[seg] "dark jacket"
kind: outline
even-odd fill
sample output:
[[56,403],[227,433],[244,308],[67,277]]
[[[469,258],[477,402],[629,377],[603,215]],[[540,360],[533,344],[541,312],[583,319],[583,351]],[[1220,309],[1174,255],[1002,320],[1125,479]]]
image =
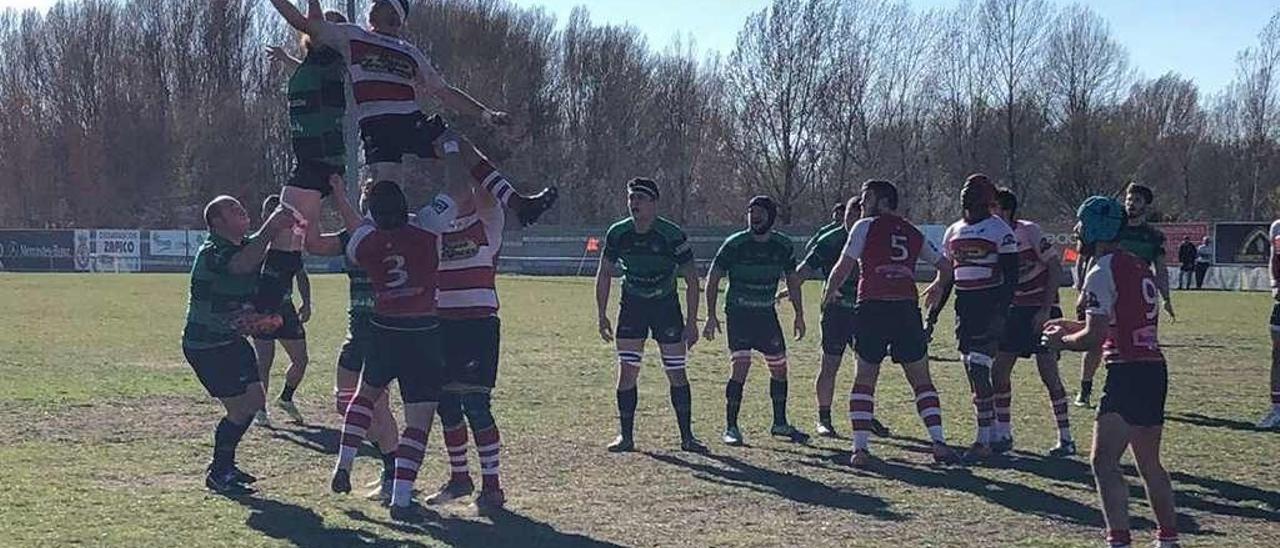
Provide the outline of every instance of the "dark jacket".
[[1180,264],[1185,268],[1192,268],[1195,264],[1197,253],[1196,245],[1188,241],[1181,243],[1178,249],[1178,256]]

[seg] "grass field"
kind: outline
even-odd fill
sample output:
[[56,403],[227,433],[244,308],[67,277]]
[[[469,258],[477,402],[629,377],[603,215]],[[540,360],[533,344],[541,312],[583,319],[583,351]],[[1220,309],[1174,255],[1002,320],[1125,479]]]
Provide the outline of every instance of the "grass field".
[[[759,362],[748,384],[741,423],[751,447],[731,449],[719,443],[728,357],[722,340],[700,343],[690,358],[696,431],[713,449],[707,457],[679,453],[664,379],[651,345],[641,383],[636,454],[610,455],[602,449],[615,433],[613,350],[596,336],[589,279],[503,278],[504,347],[496,410],[504,441],[503,469],[510,513],[482,519],[465,505],[448,506],[418,527],[389,523],[384,510],[357,497],[331,496],[327,488],[340,419],[330,409],[336,351],[345,327],[345,277],[316,276],[316,314],[310,325],[313,363],[298,396],[310,425],[252,429],[240,449],[241,466],[264,477],[256,497],[236,500],[210,495],[201,482],[219,409],[203,392],[181,356],[179,341],[187,289],[183,275],[2,275],[0,281],[0,479],[0,546],[553,546],[1099,546],[1101,523],[1086,457],[1057,461],[1039,457],[1055,440],[1047,398],[1029,361],[1015,371],[1014,416],[1019,452],[1001,463],[968,469],[933,467],[929,461],[908,387],[893,366],[882,374],[876,411],[897,437],[873,440],[872,450],[884,461],[870,471],[855,471],[834,462],[847,456],[848,440],[817,440],[809,447],[768,439],[767,372]],[[1173,477],[1185,546],[1280,546],[1280,433],[1256,432],[1251,425],[1266,408],[1267,320],[1270,302],[1263,294],[1180,293],[1175,297],[1183,320],[1161,326],[1172,373],[1164,454]],[[932,351],[949,437],[956,443],[972,439],[972,409],[949,335],[941,329]],[[810,338],[792,345],[791,417],[808,430],[816,413],[811,388],[818,361],[816,282],[808,289]],[[432,489],[446,477],[439,432],[433,434],[419,487]],[[1154,526],[1131,467],[1138,540],[1148,543]],[[1075,436],[1087,448],[1091,411],[1072,407]],[[354,479],[361,483],[378,473],[374,459],[360,459]],[[837,393],[837,417],[853,373],[847,358]],[[1079,361],[1067,355],[1063,372],[1073,390]],[[275,371],[277,387],[285,365],[279,352]]]

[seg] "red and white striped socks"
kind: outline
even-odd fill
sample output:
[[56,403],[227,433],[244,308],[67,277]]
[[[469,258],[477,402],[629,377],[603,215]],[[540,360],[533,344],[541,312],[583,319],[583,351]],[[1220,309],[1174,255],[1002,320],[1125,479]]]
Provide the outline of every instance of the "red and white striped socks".
[[849,415],[852,425],[853,447],[855,451],[868,449],[868,441],[871,434],[874,416],[874,386],[862,384],[854,384],[849,399]]
[[500,478],[500,455],[501,443],[498,427],[494,425],[486,429],[475,432],[475,438],[481,469],[483,491],[501,491]]
[[993,420],[995,415],[993,401],[993,397],[982,397],[975,393],[973,400],[977,425],[977,436],[976,443],[982,445],[989,445],[992,440]]
[[1060,439],[1064,441],[1072,441],[1068,409],[1069,400],[1065,389],[1061,385],[1050,389],[1049,394],[1051,401],[1052,409],[1056,422]]
[[1011,384],[1007,381],[994,387],[995,392],[993,398],[993,404],[995,419],[993,435],[995,440],[1004,440],[1012,437],[1011,413]]
[[468,433],[465,423],[459,423],[445,429],[443,433],[444,442],[446,446],[450,467],[450,481],[457,483],[470,483],[471,479],[468,471],[467,454]]
[[396,466],[393,485],[392,500],[392,505],[404,507],[410,505],[412,489],[422,462],[426,448],[427,434],[424,430],[408,426],[402,433],[396,455]]
[[372,412],[373,402],[366,398],[359,396],[354,396],[347,407],[340,442],[337,469],[351,471],[352,464],[372,422]]
[[942,415],[940,405],[940,399],[935,387],[929,383],[913,387],[915,395],[915,401],[918,413],[928,432],[931,439],[934,443],[945,443],[945,437],[942,422]]

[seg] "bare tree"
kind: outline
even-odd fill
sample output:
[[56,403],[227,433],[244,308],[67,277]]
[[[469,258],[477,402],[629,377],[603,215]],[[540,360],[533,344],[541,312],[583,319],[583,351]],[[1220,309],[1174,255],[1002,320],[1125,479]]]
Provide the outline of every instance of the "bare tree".
[[725,80],[727,98],[734,125],[729,142],[750,186],[771,193],[781,206],[780,222],[790,223],[794,206],[814,185],[822,145],[818,124],[823,91],[832,75],[832,49],[838,4],[833,0],[774,0],[770,7],[749,17],[738,37],[736,48],[729,58]]
[[1121,183],[1117,174],[1111,171],[1104,155],[1101,136],[1105,114],[1116,105],[1119,94],[1131,78],[1126,50],[1112,37],[1108,23],[1089,8],[1073,4],[1058,15],[1047,39],[1045,51],[1044,84],[1050,113],[1058,125],[1059,144],[1053,168],[1052,192],[1063,211],[1072,210],[1085,198],[1096,192],[1115,192]]
[[1001,105],[1005,140],[1005,175],[1011,189],[1021,196],[1028,194],[1020,170],[1022,161],[1020,143],[1024,137],[1018,131],[1023,124],[1023,98],[1032,93],[1031,88],[1036,84],[1034,76],[1039,68],[1043,46],[1053,14],[1045,0],[984,0],[980,6],[978,20],[984,42],[985,72],[991,76],[990,84],[997,101]]

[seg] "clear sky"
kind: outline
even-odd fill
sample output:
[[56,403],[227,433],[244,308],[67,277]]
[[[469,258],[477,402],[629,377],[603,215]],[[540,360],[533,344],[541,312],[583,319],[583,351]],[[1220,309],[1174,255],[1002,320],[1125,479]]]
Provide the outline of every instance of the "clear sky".
[[[1206,93],[1218,92],[1234,77],[1234,60],[1237,52],[1254,43],[1257,34],[1271,15],[1280,9],[1280,0],[1079,0],[1094,9],[1110,22],[1114,34],[1128,49],[1133,64],[1144,76],[1153,77],[1168,71],[1176,71],[1195,80]],[[644,32],[655,49],[661,49],[677,34],[692,36],[700,48],[726,52],[732,49],[739,28],[747,15],[768,5],[768,0],[513,0],[516,4],[528,7],[540,6],[563,21],[576,5],[588,6],[594,21],[612,24],[630,24]],[[0,0],[0,7],[48,7],[55,0]],[[943,8],[955,5],[959,0],[907,0],[920,9]]]

